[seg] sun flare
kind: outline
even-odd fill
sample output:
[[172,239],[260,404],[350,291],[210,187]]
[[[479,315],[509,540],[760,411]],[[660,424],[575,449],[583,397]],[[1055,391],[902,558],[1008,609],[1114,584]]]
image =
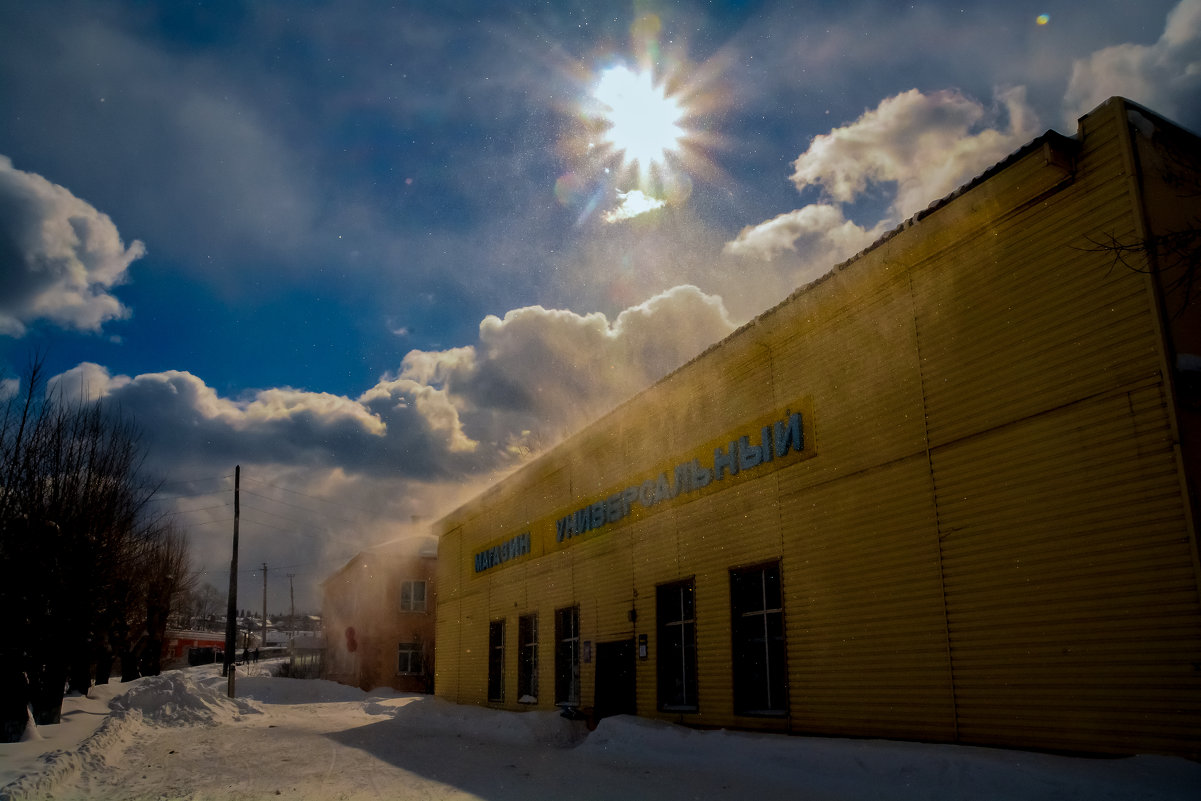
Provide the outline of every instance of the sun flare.
[[599,77],[592,96],[603,106],[601,117],[607,126],[603,132],[604,139],[623,156],[624,161],[645,170],[664,163],[669,156],[677,153],[687,133],[682,124],[688,113],[677,98],[667,94],[663,86],[656,85],[650,72],[638,72],[624,66],[616,66],[604,70]]
[[728,62],[720,57],[696,65],[688,61],[679,42],[665,49],[656,41],[660,25],[652,14],[632,26],[633,50],[628,57],[608,53],[591,66],[576,61],[570,68],[570,76],[576,87],[563,111],[572,119],[557,142],[559,150],[571,168],[555,180],[554,193],[559,203],[578,212],[577,225],[595,214],[607,224],[641,217],[663,207],[681,207],[693,193],[694,177],[707,181],[720,181],[723,174],[711,155],[729,144],[716,130],[714,117],[731,102],[722,77]]

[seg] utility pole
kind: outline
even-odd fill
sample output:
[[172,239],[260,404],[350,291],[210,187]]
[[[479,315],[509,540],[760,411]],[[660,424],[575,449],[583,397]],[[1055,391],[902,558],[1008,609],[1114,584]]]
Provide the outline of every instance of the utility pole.
[[296,574],[287,574],[289,579],[290,593],[290,619],[292,638],[293,640],[295,637],[295,616],[294,593],[294,589],[293,580]]
[[267,613],[267,571],[268,567],[265,561],[262,566],[263,574],[263,609],[262,632],[260,648],[265,648],[267,645],[267,624],[268,620]]
[[235,669],[233,659],[236,647],[237,625],[237,585],[240,502],[240,464],[235,469],[233,540],[228,601],[224,660],[222,674],[228,677],[227,688],[227,696],[231,698],[235,697]]

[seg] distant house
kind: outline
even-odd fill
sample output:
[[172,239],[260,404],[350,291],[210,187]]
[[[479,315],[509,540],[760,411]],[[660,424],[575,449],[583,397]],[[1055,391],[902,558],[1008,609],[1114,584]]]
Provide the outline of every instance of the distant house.
[[209,648],[220,650],[224,649],[225,639],[224,633],[219,632],[168,630],[164,639],[162,661],[163,667],[173,667],[185,663],[190,648]]
[[292,678],[319,678],[322,673],[321,669],[325,647],[325,638],[319,635],[307,634],[293,637],[289,646],[290,663],[288,667],[288,676]]
[[323,583],[323,616],[325,632],[325,650],[321,677],[365,689],[387,686],[403,692],[431,692],[433,683],[436,541],[432,538],[413,537],[361,551]]

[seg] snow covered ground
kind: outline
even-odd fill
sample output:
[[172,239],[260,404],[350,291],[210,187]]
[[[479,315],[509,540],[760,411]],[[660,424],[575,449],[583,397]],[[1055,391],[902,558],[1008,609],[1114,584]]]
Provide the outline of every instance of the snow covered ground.
[[1085,759],[970,747],[793,737],[695,730],[629,717],[604,719],[594,733],[551,712],[512,713],[450,704],[433,697],[365,692],[328,682],[270,678],[268,662],[238,674],[236,699],[227,699],[218,667],[210,666],[167,672],[161,676],[93,688],[90,697],[68,697],[61,725],[42,727],[26,742],[0,745],[0,799],[187,799],[225,801],[282,797],[307,801],[378,799],[728,799],[841,801],[845,799],[1048,799],[1063,800],[1196,799],[1201,795],[1201,765],[1181,759],[1147,756],[1124,759]]

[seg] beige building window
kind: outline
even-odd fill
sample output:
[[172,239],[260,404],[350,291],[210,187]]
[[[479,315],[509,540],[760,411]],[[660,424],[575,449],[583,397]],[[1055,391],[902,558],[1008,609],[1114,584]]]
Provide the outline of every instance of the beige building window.
[[401,598],[400,605],[401,611],[410,612],[426,612],[426,580],[414,580],[412,581],[403,581],[401,585]]
[[398,675],[421,675],[423,671],[422,658],[422,649],[420,643],[399,643],[398,648],[398,666],[397,671]]

